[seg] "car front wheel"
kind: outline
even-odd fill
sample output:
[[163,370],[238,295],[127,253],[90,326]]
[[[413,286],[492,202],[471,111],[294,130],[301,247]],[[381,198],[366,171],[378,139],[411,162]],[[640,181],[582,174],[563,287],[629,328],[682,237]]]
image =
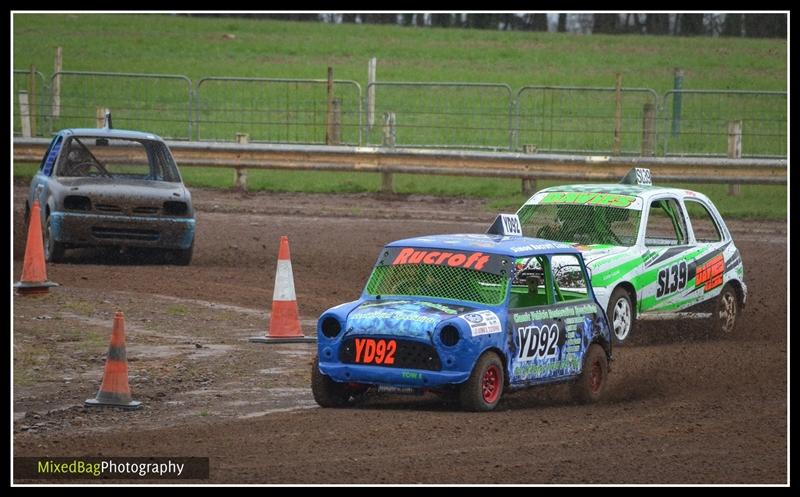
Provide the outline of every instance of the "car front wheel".
[[607,314],[612,333],[613,340],[615,345],[621,345],[629,339],[635,323],[635,314],[633,304],[633,300],[628,290],[622,287],[617,287],[610,297],[607,310]]
[[190,264],[193,255],[193,251],[194,241],[193,241],[189,248],[185,249],[178,249],[173,251],[174,260],[177,265],[181,265],[185,266]]
[[502,396],[505,378],[503,365],[497,354],[493,352],[487,352],[480,357],[469,378],[461,387],[459,392],[461,406],[466,410],[473,411],[490,411],[494,409]]
[[44,236],[44,253],[46,262],[58,263],[63,259],[65,251],[65,247],[63,243],[57,241],[53,238],[51,217],[48,215],[45,223]]
[[322,374],[319,370],[319,360],[316,356],[312,365],[311,379],[313,396],[318,405],[325,408],[332,407],[343,407],[347,405],[352,395],[345,384],[336,382],[326,375]]

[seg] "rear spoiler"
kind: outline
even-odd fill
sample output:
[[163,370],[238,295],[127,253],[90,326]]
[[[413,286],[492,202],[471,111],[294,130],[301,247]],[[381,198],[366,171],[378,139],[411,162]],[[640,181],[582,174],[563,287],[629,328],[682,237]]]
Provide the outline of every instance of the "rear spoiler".
[[510,236],[522,236],[521,224],[517,214],[499,214],[494,221],[488,230],[487,234]]

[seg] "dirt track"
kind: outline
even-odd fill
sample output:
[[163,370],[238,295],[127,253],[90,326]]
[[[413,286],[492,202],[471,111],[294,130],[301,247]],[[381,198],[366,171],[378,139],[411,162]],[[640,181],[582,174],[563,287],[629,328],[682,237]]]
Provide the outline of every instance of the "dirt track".
[[[48,277],[62,285],[45,298],[14,298],[14,456],[210,456],[212,482],[257,483],[787,483],[787,390],[786,223],[729,223],[743,258],[751,298],[734,337],[709,339],[702,324],[668,323],[643,326],[633,345],[616,349],[607,401],[593,407],[571,405],[561,386],[525,391],[505,397],[496,413],[465,413],[433,396],[372,398],[354,410],[317,409],[308,388],[313,344],[267,346],[247,343],[247,337],[264,333],[270,305],[279,235],[289,235],[299,305],[307,335],[312,333],[315,318],[327,307],[357,298],[382,243],[414,235],[483,230],[494,216],[481,202],[422,198],[272,194],[247,195],[199,189],[193,193],[199,210],[195,259],[190,267],[163,265],[143,257],[116,257],[89,250],[71,252],[68,263],[48,266]],[[81,406],[98,389],[114,310],[125,311],[131,386],[134,397],[146,405],[140,412],[90,411]],[[14,276],[21,274],[22,242],[15,228]],[[25,190],[20,184],[15,189],[15,213],[19,215]]]

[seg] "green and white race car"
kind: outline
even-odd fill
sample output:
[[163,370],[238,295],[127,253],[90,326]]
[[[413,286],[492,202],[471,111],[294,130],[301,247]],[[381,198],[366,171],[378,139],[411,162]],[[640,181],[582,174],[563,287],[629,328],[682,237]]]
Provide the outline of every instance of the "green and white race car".
[[591,274],[591,282],[598,300],[607,311],[615,342],[620,344],[629,339],[638,319],[711,318],[715,332],[731,333],[746,302],[747,291],[741,257],[723,220],[712,202],[703,194],[688,190],[653,186],[649,169],[631,169],[620,184],[583,184],[552,187],[536,192],[517,212],[525,236],[549,239],[571,244],[582,252]]

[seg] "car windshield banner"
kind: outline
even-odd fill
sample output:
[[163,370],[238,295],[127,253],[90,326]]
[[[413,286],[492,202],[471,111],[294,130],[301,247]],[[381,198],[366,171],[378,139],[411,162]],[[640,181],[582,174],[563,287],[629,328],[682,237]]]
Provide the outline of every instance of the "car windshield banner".
[[642,200],[637,196],[620,193],[589,191],[548,191],[536,194],[526,203],[539,205],[548,204],[584,205],[642,210]]
[[506,275],[511,267],[510,258],[495,254],[490,254],[479,251],[463,251],[439,248],[393,247],[385,249],[377,265],[384,266],[409,265],[418,265],[422,264],[463,268],[500,275]]

